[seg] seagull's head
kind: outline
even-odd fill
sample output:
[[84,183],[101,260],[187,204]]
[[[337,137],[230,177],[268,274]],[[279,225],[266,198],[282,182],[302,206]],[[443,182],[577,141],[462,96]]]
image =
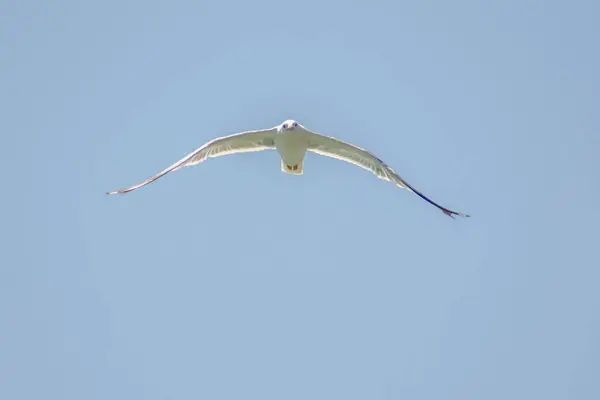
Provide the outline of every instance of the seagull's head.
[[293,120],[286,120],[279,126],[279,130],[280,132],[287,131],[293,131],[296,129],[301,128],[301,126],[297,121]]

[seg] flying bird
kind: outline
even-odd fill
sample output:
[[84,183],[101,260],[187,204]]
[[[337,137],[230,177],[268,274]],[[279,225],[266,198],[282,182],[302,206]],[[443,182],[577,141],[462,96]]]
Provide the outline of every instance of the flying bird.
[[259,130],[252,130],[213,139],[157,174],[136,185],[124,189],[106,192],[110,195],[127,193],[133,191],[154,181],[168,173],[182,167],[196,165],[210,158],[233,154],[269,150],[275,150],[279,153],[281,162],[281,170],[285,173],[296,175],[302,175],[306,151],[348,162],[370,171],[379,178],[390,182],[417,195],[452,218],[456,216],[469,217],[469,215],[450,210],[436,203],[418,191],[409,184],[384,162],[373,154],[359,147],[336,138],[323,135],[309,130],[294,120],[286,120],[281,124],[271,128]]

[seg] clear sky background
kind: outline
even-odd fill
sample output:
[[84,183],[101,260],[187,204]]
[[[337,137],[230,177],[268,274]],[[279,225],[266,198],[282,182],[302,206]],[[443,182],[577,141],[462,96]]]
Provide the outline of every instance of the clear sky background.
[[[600,399],[599,188],[599,3],[595,1],[370,1],[366,2],[318,1],[55,1],[5,0],[0,3],[0,123],[3,176],[0,269],[0,398],[8,400],[231,399]],[[126,187],[153,175],[216,136],[273,126],[288,118],[371,150],[423,192],[446,207],[471,214],[473,218],[452,220],[414,195],[349,164],[308,153],[303,177],[283,174],[275,151],[224,157],[178,171],[126,196],[105,196],[105,191]]]

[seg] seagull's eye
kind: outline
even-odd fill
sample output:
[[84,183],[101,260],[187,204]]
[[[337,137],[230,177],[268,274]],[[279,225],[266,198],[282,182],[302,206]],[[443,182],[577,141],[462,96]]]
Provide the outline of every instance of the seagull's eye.
[[297,127],[298,125],[297,121],[296,123],[295,121],[293,124],[294,127]]
[[283,124],[283,129],[287,129],[288,125],[287,124]]

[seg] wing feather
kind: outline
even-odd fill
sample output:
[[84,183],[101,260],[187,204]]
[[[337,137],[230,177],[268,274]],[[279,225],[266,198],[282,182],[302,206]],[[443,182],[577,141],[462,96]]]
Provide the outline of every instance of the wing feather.
[[414,193],[429,203],[443,211],[447,215],[451,217],[455,215],[469,217],[469,215],[450,210],[434,202],[406,182],[400,175],[384,162],[372,153],[355,145],[343,141],[333,137],[327,136],[310,131],[308,150],[317,154],[348,162],[370,171],[379,178],[393,183],[399,187],[406,189]]
[[156,180],[168,173],[185,166],[190,166],[198,164],[210,158],[239,153],[262,151],[262,150],[273,149],[276,135],[276,128],[270,128],[268,129],[247,131],[213,139],[157,174],[136,185],[123,189],[107,192],[107,194],[123,194],[135,190]]

